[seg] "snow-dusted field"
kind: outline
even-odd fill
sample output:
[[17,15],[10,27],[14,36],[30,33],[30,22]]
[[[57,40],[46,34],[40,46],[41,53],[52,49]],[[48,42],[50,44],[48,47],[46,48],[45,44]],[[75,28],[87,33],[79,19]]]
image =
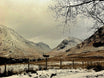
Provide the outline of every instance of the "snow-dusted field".
[[[26,71],[24,70],[28,69],[28,65],[26,64],[17,64],[13,65],[6,65],[6,71],[11,71],[12,69],[13,72],[17,72],[17,73],[22,71]],[[31,69],[32,68],[34,70],[38,69],[38,66],[31,64],[30,64],[29,68]],[[3,73],[5,69],[5,66],[3,65],[1,66],[0,67],[0,72]]]
[[1,77],[4,78],[104,78],[104,71],[96,72],[92,70],[80,69],[63,69],[57,70],[59,69],[55,70],[57,69],[51,69],[49,70],[48,70],[44,71],[46,70],[40,71],[36,71],[38,72],[33,74],[29,73],[24,75],[24,74],[19,75],[15,75],[8,77]]

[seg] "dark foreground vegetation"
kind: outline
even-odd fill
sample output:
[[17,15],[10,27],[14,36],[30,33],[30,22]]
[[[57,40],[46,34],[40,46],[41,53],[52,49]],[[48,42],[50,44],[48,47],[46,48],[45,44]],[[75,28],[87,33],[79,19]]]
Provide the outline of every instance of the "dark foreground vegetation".
[[103,70],[104,70],[104,66],[103,66],[99,64],[95,65],[89,65],[88,64],[87,69],[92,69],[96,71],[97,72]]
[[[24,73],[24,75],[25,75],[31,72],[31,75],[33,73],[37,73],[36,70],[31,69],[29,70],[25,70],[18,73],[16,73],[12,70],[6,71],[4,73],[0,73],[0,78],[3,77],[8,77],[9,76],[22,74]],[[31,77],[30,74],[29,76]]]
[[19,59],[9,58],[0,57],[0,65],[9,64],[22,63],[28,63],[29,61],[32,62],[44,60],[40,58],[36,59],[32,59],[30,60],[26,58],[21,59],[23,58]]

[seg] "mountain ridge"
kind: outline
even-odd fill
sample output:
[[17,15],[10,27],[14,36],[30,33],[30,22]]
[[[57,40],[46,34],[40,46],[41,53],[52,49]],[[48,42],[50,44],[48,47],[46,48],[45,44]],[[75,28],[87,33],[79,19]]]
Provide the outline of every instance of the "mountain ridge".
[[79,44],[75,47],[71,48],[71,50],[67,52],[67,53],[63,55],[64,57],[67,56],[72,56],[73,55],[78,56],[82,56],[83,54],[83,57],[90,56],[97,56],[95,57],[100,56],[104,56],[104,52],[103,54],[104,50],[104,26],[103,26],[99,28],[93,35],[86,39],[80,44]]
[[20,35],[12,29],[3,25],[0,25],[0,57],[13,58],[38,58],[42,57],[43,52],[41,51],[44,50],[40,47],[36,45],[39,43],[36,43],[29,41],[25,39]]
[[65,52],[69,51],[70,49],[71,48],[82,42],[81,40],[73,37],[69,37],[65,39],[59,44],[59,45],[50,52],[48,54],[52,57],[63,54]]

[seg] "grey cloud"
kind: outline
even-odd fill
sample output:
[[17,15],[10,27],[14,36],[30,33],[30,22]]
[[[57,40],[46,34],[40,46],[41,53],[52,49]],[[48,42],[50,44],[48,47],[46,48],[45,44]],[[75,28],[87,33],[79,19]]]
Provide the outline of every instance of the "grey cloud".
[[[91,27],[92,24],[91,23],[88,19],[78,18],[76,24],[72,24],[71,29],[70,28],[71,33],[68,32],[70,31],[65,30],[64,37],[63,34],[63,25],[58,22],[55,22],[55,19],[51,16],[52,14],[48,8],[48,4],[49,4],[48,0],[43,3],[42,3],[44,1],[43,0],[0,0],[0,23],[12,28],[13,29],[15,30],[20,34],[27,39],[28,39],[35,42],[45,42],[51,46],[52,48],[57,46],[65,37],[69,36],[73,36],[79,38],[86,38],[86,36],[85,35],[89,36],[89,34],[91,34],[91,32],[89,33],[87,33],[87,28]],[[89,23],[85,22],[88,21]],[[67,26],[66,29],[68,29]],[[42,1],[41,3],[40,1],[41,1]],[[85,34],[84,36],[84,32]]]

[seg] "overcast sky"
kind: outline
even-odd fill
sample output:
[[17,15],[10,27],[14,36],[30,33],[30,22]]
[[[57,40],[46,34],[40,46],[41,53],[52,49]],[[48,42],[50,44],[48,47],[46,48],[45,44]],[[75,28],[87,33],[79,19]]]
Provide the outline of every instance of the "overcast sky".
[[[92,25],[91,21],[89,21],[89,19],[78,18],[76,22],[77,23],[72,24],[72,28],[70,34],[68,31],[68,27],[66,27],[64,31],[65,31],[63,35],[63,30],[64,26],[60,22],[56,21],[54,17],[52,16],[53,14],[54,13],[50,11],[48,7],[50,3],[50,0],[0,0],[0,24],[2,24],[9,27],[13,29],[25,38],[32,41],[37,42],[42,42],[46,43],[52,48],[56,47],[63,39],[69,36],[78,37],[76,38],[84,39],[90,35],[91,35],[91,33],[90,31],[89,33],[87,29]],[[77,27],[77,28],[75,27],[76,25]]]

